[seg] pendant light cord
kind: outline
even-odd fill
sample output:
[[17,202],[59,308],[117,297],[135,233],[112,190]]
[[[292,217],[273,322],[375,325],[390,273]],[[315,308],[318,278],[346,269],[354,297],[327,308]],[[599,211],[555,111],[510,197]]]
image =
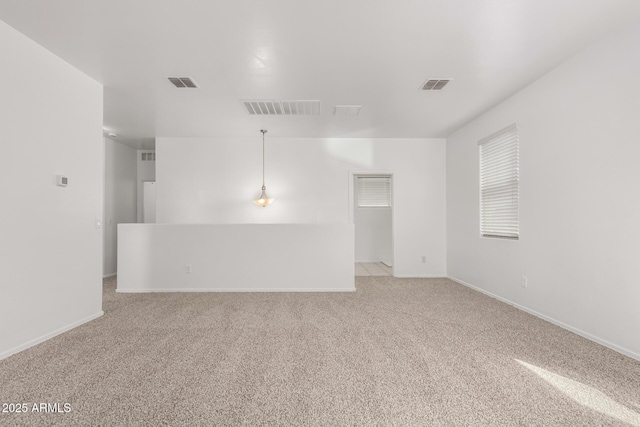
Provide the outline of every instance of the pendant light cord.
[[263,154],[262,158],[263,164],[263,171],[262,182],[263,188],[264,190],[265,184],[265,140],[265,132],[266,134],[267,130],[261,130],[263,136],[262,140],[263,144]]

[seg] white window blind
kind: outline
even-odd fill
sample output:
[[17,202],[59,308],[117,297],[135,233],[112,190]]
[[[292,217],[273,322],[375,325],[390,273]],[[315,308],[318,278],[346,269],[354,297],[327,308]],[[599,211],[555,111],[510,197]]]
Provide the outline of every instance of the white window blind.
[[357,183],[357,207],[391,207],[391,176],[358,176],[356,181]]
[[495,237],[515,239],[519,239],[519,141],[517,124],[514,124],[490,136],[479,141],[480,173],[480,223],[481,235],[485,237]]

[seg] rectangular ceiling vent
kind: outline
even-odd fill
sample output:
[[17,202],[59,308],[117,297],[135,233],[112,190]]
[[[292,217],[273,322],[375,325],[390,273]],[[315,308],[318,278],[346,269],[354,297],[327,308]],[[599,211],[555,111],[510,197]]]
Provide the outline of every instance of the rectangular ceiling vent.
[[187,77],[168,77],[168,79],[175,87],[180,88],[195,88],[199,87],[197,85],[191,78]]
[[354,117],[359,115],[362,105],[334,105],[334,116],[350,116]]
[[320,115],[320,100],[242,100],[242,102],[247,111],[251,115],[271,115],[302,116],[315,116]]
[[155,161],[156,159],[156,157],[155,152],[143,152],[145,153],[141,153],[141,161]]
[[431,78],[426,81],[426,82],[421,88],[421,90],[440,90],[448,83],[453,79],[441,79]]

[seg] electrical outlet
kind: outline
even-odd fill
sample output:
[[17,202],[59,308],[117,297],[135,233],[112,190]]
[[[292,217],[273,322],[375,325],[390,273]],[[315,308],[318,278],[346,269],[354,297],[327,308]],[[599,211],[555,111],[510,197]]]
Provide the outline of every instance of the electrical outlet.
[[192,266],[190,265],[185,265],[185,273],[190,274],[192,273]]
[[522,276],[521,282],[521,286],[524,288],[528,288],[528,280],[527,276]]
[[427,259],[426,256],[422,256],[421,258],[421,262],[424,263],[426,263]]

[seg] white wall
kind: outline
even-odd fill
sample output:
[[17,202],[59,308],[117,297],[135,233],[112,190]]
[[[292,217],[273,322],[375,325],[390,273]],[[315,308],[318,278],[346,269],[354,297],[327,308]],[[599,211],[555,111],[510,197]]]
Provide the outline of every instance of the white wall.
[[119,228],[119,253],[118,292],[203,291],[236,292],[240,291],[267,292],[287,291],[302,292],[355,291],[353,231],[353,224],[273,224],[263,225],[241,224],[232,225],[196,224],[121,224]]
[[143,181],[155,181],[156,177],[156,161],[141,161],[141,153],[151,153],[155,150],[137,150],[137,214],[136,218],[138,223],[143,223]]
[[105,202],[103,272],[104,277],[117,273],[117,224],[124,223],[135,223],[137,207],[136,191],[137,183],[137,150],[109,139],[105,138],[105,193],[104,201]]
[[[447,147],[447,251],[449,275],[518,305],[624,353],[640,359],[640,215],[640,119],[640,56],[638,52],[640,25],[605,39],[583,52],[449,137]],[[519,122],[521,167],[520,241],[513,241],[479,238],[477,141],[514,122]],[[522,275],[528,276],[528,289],[520,286]]]
[[392,249],[392,208],[378,207],[375,208],[355,207],[354,215],[355,231],[355,258],[356,262],[377,262],[381,261],[390,266],[393,264]]
[[[346,223],[350,221],[350,172],[376,171],[394,174],[395,200],[394,212],[395,258],[394,273],[398,276],[444,276],[446,272],[445,249],[445,175],[445,139],[300,139],[266,138],[266,186],[269,195],[276,201],[267,208],[260,208],[250,202],[260,194],[262,166],[261,136],[255,138],[156,138],[157,223]],[[421,256],[426,256],[426,263],[421,262]]]
[[[2,204],[0,218],[0,359],[102,314],[102,230],[95,227],[96,219],[101,219],[103,211],[103,181],[102,86],[24,36],[0,21],[0,50],[2,57],[0,80],[13,83],[3,85],[0,98],[0,190]],[[69,180],[68,188],[55,186],[57,174],[65,174]]]

